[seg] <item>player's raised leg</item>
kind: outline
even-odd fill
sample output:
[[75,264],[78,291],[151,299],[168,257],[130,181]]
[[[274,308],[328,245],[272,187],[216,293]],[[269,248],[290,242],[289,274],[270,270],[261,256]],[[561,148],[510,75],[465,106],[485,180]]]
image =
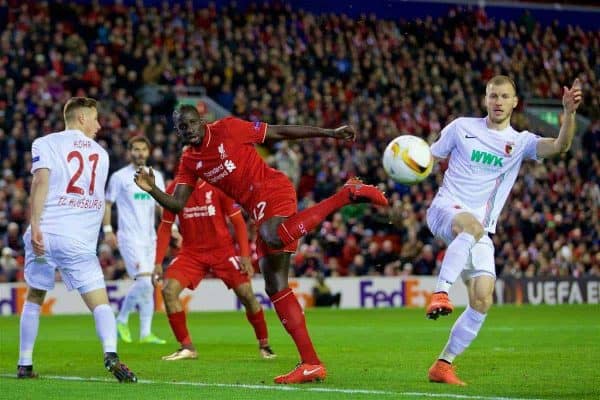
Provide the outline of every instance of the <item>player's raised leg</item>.
[[121,382],[133,383],[137,382],[137,377],[127,366],[120,361],[117,352],[117,344],[116,321],[112,310],[108,302],[108,298],[103,279],[84,286],[78,289],[83,299],[87,306],[92,312],[94,317],[97,334],[101,341],[104,353],[104,366],[110,372]]
[[38,332],[40,311],[42,305],[47,291],[28,287],[27,295],[20,318],[20,337],[19,358],[17,370],[17,378],[34,378],[38,376],[33,370],[33,351]]
[[274,379],[275,383],[286,384],[310,382],[326,379],[326,369],[318,357],[314,348],[307,329],[303,311],[296,297],[288,285],[288,272],[291,253],[283,252],[265,255],[261,260],[261,267],[265,280],[265,289],[271,300],[281,322],[296,344],[301,360],[297,367],[288,374],[278,376]]
[[[162,291],[164,301],[169,323],[175,337],[180,344],[180,348],[173,353],[162,357],[162,360],[169,361],[174,361],[186,359],[197,359],[198,355],[197,351],[193,343],[187,327],[186,316],[183,305],[180,300],[179,296],[184,287],[177,279],[170,278],[166,278],[164,284]],[[170,268],[174,268],[173,264]]]
[[453,306],[448,297],[448,293],[450,288],[467,265],[470,253],[475,243],[479,241],[485,232],[481,224],[471,213],[463,212],[455,215],[451,222],[452,226],[452,231],[455,236],[448,246],[443,260],[435,291],[426,310],[427,317],[431,319],[436,319],[441,315],[449,315],[453,310]]
[[487,313],[493,302],[493,294],[495,278],[489,274],[483,274],[470,279],[467,283],[469,299],[469,305],[456,321],[451,331],[449,339],[438,359],[432,366],[429,371],[429,380],[435,382],[459,385],[466,385],[455,375],[452,364],[457,356],[464,352],[470,345],[476,337],[486,319]]
[[276,358],[276,355],[270,347],[268,339],[268,331],[263,310],[255,296],[250,282],[246,283],[243,283],[233,288],[233,289],[240,301],[244,305],[246,312],[246,317],[253,328],[259,345],[259,352],[262,358],[267,359],[271,359]]
[[369,202],[379,206],[388,206],[388,201],[383,193],[374,186],[365,184],[357,178],[350,178],[337,193],[313,206],[297,213],[291,216],[278,226],[277,233],[282,243],[279,248],[293,242],[303,236],[316,227],[330,214],[346,205],[353,203],[364,203]]

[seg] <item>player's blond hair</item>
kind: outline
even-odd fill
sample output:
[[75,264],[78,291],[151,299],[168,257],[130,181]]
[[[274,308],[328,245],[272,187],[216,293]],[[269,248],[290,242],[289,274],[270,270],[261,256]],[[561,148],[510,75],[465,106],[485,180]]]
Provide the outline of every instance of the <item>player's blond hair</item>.
[[486,88],[486,92],[489,86],[494,85],[510,84],[513,88],[515,95],[517,94],[517,88],[515,83],[513,79],[508,76],[504,75],[497,75],[493,77],[487,82]]
[[64,119],[66,124],[69,125],[69,123],[74,122],[77,116],[77,111],[82,108],[86,108],[97,109],[97,102],[95,99],[84,97],[74,97],[69,99],[65,105],[63,111]]

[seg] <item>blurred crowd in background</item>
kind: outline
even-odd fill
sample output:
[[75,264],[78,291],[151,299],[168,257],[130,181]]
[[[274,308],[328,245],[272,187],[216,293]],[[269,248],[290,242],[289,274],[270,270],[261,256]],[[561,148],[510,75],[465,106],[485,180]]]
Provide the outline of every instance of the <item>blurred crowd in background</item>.
[[[275,144],[262,149],[271,164],[287,173],[298,188],[299,208],[305,208],[334,193],[349,176],[361,176],[366,182],[382,185],[394,204],[389,210],[378,210],[365,205],[352,205],[336,213],[302,241],[291,266],[294,276],[428,275],[437,273],[446,247],[432,236],[425,223],[425,212],[443,176],[439,166],[424,183],[409,187],[390,182],[381,166],[380,156],[389,139],[406,132],[433,142],[443,126],[459,116],[485,116],[482,100],[486,81],[495,74],[508,74],[515,80],[521,98],[561,99],[563,85],[570,86],[576,76],[582,80],[585,98],[580,112],[593,122],[581,138],[582,146],[556,159],[525,164],[493,237],[498,276],[600,276],[600,30],[586,31],[570,26],[542,26],[526,13],[516,21],[492,20],[483,9],[451,9],[445,18],[390,21],[367,15],[354,19],[339,15],[314,15],[275,3],[239,10],[234,7],[193,8],[192,2],[157,7],[125,6],[117,0],[114,5],[0,1],[0,281],[22,280],[23,250],[22,235],[28,224],[32,140],[46,133],[63,130],[62,107],[70,96],[87,96],[100,100],[102,130],[96,138],[110,153],[111,173],[127,164],[126,141],[134,135],[146,135],[154,145],[150,164],[172,178],[180,150],[172,130],[171,113],[178,99],[192,88],[205,87],[206,94],[237,117],[277,124],[300,124],[333,127],[350,122],[360,133],[354,146],[325,139]],[[118,251],[105,244],[100,236],[99,255],[107,280],[126,276]],[[521,103],[512,123],[516,129],[527,129]]]

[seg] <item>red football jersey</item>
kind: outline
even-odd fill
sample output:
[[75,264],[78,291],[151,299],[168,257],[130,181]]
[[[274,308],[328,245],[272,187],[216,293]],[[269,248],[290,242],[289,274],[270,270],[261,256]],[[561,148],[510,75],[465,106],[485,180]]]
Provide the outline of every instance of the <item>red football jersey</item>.
[[[226,221],[226,216],[233,216],[241,211],[234,201],[216,188],[203,181],[199,181],[185,206],[177,215],[179,219],[179,229],[183,239],[182,248],[204,251],[208,250],[213,251],[217,248],[228,246],[233,246],[233,240]],[[175,221],[175,214],[164,208],[162,220],[171,223]],[[167,193],[172,194],[178,182],[176,178],[167,188]]]
[[217,187],[243,207],[250,213],[259,200],[252,197],[255,190],[259,191],[271,182],[282,178],[290,181],[283,173],[268,166],[255,149],[254,144],[261,143],[266,139],[267,124],[262,122],[251,122],[231,117],[227,117],[205,126],[205,135],[201,144],[188,147],[182,155],[176,179],[181,183],[194,186],[199,177]]

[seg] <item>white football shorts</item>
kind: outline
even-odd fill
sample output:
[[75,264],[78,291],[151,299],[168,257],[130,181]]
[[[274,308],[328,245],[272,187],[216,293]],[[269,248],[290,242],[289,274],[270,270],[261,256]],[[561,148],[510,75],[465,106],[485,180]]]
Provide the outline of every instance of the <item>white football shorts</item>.
[[130,242],[119,238],[118,243],[119,251],[124,261],[128,275],[133,278],[140,274],[145,273],[151,274],[154,269],[156,247],[156,243],[148,244],[143,245],[137,242]]
[[[494,244],[486,232],[482,237],[472,248],[465,268],[460,275],[464,282],[481,275],[489,275],[496,278],[495,269]],[[462,208],[456,208],[451,202],[439,201],[439,198],[427,211],[427,223],[429,228],[434,235],[444,241],[447,245],[453,240],[455,236],[452,231],[452,223],[453,219],[457,214],[469,211]]]
[[55,285],[55,271],[59,269],[63,282],[68,290],[85,288],[85,293],[97,289],[105,288],[104,276],[96,254],[89,251],[89,246],[71,238],[47,233],[43,234],[45,249],[45,254],[40,257],[36,256],[32,248],[30,231],[28,230],[23,236],[25,248],[25,279],[29,286],[33,288],[48,291],[53,289]]

